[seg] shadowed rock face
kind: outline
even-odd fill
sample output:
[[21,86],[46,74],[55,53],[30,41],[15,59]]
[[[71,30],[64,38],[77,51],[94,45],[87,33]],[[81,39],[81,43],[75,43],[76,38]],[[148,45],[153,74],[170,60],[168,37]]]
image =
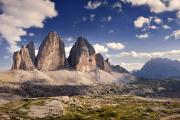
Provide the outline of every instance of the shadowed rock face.
[[35,51],[34,42],[32,40],[30,43],[26,45],[27,50],[28,49],[30,57],[34,65],[35,61]]
[[79,71],[85,72],[86,71],[91,71],[96,69],[95,52],[94,48],[93,47],[85,38],[81,37],[79,37],[76,42],[74,46],[73,44],[72,50],[71,48],[70,54],[68,58],[68,61],[71,67],[76,70]]
[[28,48],[27,48],[24,46],[22,46],[21,50],[16,52],[14,52],[13,58],[13,62],[12,69],[16,69],[27,70],[34,70],[34,67],[31,57],[30,57]]
[[56,70],[60,68],[63,68],[65,65],[66,60],[65,53],[65,48],[64,43],[61,39],[59,35],[55,32],[50,32],[43,42],[42,43],[39,48],[39,52],[37,56],[37,61],[36,66],[37,64],[37,69],[44,71],[52,70]]
[[109,60],[109,59],[104,60],[104,57],[99,53],[95,55],[97,56],[95,57],[96,59],[96,63],[99,68],[107,72],[111,72],[111,66]]
[[126,69],[118,65],[111,65],[111,68],[113,72],[125,73],[129,73]]

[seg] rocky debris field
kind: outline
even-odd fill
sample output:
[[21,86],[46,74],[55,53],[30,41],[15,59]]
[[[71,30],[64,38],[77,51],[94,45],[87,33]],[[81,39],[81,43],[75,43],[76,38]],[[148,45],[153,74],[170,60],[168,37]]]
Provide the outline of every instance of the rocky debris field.
[[75,96],[71,97],[65,96],[59,97],[47,97],[39,98],[23,99],[10,102],[0,105],[0,119],[3,120],[10,120],[8,119],[15,120],[101,120],[157,120],[176,120],[180,119],[180,103],[179,99],[157,99],[147,98],[132,96]]

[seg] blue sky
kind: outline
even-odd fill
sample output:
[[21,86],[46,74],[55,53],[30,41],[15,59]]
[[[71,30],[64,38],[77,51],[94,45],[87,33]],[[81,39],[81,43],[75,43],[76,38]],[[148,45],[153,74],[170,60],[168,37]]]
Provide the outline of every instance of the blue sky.
[[[164,57],[172,59],[180,60],[180,0],[56,0],[50,1],[38,0],[2,0],[0,4],[0,51],[1,55],[0,60],[0,69],[9,69],[12,63],[12,52],[18,50],[22,44],[26,44],[32,40],[35,42],[36,47],[36,51],[38,51],[38,47],[49,31],[57,31],[65,43],[67,56],[70,49],[78,36],[83,36],[87,38],[89,42],[93,44],[97,52],[102,53],[106,58],[110,58],[112,64],[119,64],[128,69],[129,70],[139,69],[145,62],[152,58],[159,57]],[[35,1],[37,5],[34,5]]]

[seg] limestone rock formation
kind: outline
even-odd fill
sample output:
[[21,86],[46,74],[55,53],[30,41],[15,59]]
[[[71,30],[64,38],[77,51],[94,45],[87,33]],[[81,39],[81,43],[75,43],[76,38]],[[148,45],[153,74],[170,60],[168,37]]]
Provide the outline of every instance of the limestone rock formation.
[[28,49],[30,57],[34,65],[35,61],[35,49],[34,42],[32,40],[30,43],[26,45],[27,50]]
[[37,69],[44,71],[55,70],[60,69],[58,68],[62,68],[64,67],[66,62],[65,51],[65,47],[64,43],[61,39],[59,35],[55,32],[49,32],[48,36],[45,39],[42,43],[39,48],[39,51],[37,57],[36,65]]
[[73,44],[72,50],[71,48],[70,54],[68,58],[68,61],[71,67],[76,70],[79,71],[85,72],[95,70],[96,68],[95,54],[96,54],[94,49],[92,45],[84,38],[83,37],[79,37],[76,42],[74,46]]
[[108,58],[104,61],[104,69],[105,71],[110,73],[111,71],[111,65]]
[[109,59],[104,60],[104,57],[99,53],[95,55],[97,56],[94,58],[96,58],[96,62],[97,66],[98,67],[103,70],[107,72],[111,72],[111,66],[109,60]]
[[113,72],[124,73],[129,73],[126,69],[118,65],[111,65],[111,68]]
[[16,69],[27,70],[34,70],[34,67],[31,57],[30,57],[28,48],[27,48],[24,46],[22,46],[21,50],[16,52],[14,52],[13,58],[13,62],[12,69]]

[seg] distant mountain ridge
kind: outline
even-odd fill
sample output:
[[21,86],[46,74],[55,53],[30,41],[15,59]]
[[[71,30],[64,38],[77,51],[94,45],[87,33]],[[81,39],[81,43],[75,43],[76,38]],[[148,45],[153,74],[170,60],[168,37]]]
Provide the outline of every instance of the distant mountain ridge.
[[175,60],[171,60],[166,58],[154,58],[149,61],[143,66],[141,70],[135,72],[134,74],[139,77],[151,79],[158,79],[175,78],[180,78],[180,62]]

